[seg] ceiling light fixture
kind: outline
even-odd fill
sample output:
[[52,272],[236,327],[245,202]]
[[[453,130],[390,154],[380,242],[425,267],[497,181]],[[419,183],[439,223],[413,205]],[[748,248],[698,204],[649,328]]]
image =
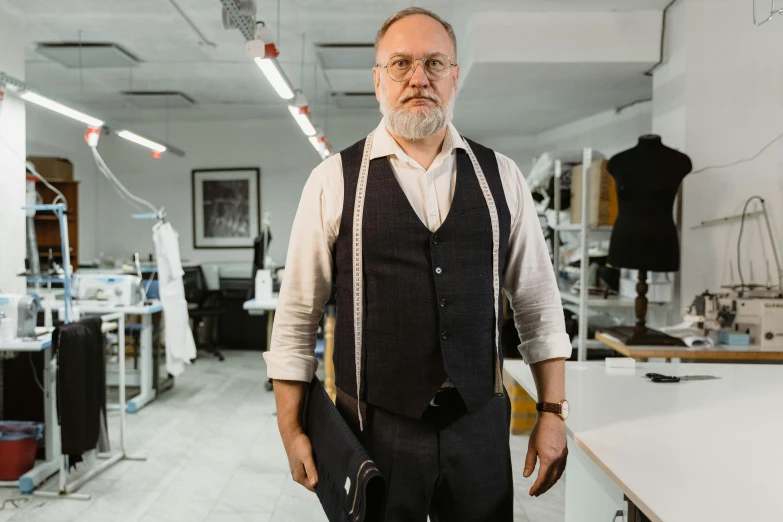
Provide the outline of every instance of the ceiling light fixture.
[[308,115],[300,113],[300,108],[293,106],[289,106],[289,110],[294,118],[297,122],[304,133],[308,136],[316,136],[316,131],[309,119]]
[[294,98],[294,93],[282,75],[274,59],[256,57],[254,59],[256,63],[281,98],[288,100]]
[[84,123],[92,127],[103,127],[104,121],[98,119],[68,107],[31,91],[28,91],[21,94],[21,98],[27,101],[49,109],[53,111]]
[[137,135],[127,130],[123,130],[118,132],[118,136],[148,148],[158,153],[166,152],[167,147],[158,143],[152,141]]

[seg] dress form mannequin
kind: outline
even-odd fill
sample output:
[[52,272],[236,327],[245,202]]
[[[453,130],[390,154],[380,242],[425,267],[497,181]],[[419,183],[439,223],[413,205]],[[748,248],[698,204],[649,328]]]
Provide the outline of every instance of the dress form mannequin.
[[635,269],[639,271],[636,304],[636,326],[613,328],[610,333],[628,345],[684,345],[680,340],[650,329],[646,328],[647,297],[647,271],[674,272],[679,270],[680,264],[679,238],[673,218],[673,204],[683,178],[692,171],[692,164],[688,156],[664,145],[658,135],[641,136],[636,146],[611,158],[607,167],[616,182],[619,207],[619,213],[612,232],[608,260],[609,264],[619,268]]

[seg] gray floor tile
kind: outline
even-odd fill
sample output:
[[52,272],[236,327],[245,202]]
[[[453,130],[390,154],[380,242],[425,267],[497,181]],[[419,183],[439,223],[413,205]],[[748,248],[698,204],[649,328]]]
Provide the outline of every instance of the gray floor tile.
[[[82,491],[94,495],[90,501],[32,498],[19,510],[8,508],[0,513],[0,522],[318,522],[327,520],[316,496],[292,480],[277,426],[273,394],[264,389],[266,368],[261,353],[226,351],[226,361],[222,363],[210,358],[201,359],[177,380],[175,388],[141,411],[127,417],[126,446],[130,454],[148,456],[145,462],[122,461],[86,485]],[[511,442],[516,497],[514,516],[515,522],[561,522],[564,518],[564,483],[560,483],[548,495],[532,500],[526,493],[536,478],[524,479],[521,474],[529,438],[513,436]],[[113,412],[108,418],[116,450],[119,417]],[[0,489],[0,501],[19,495],[14,489]],[[56,476],[43,489],[55,490],[57,486]]]

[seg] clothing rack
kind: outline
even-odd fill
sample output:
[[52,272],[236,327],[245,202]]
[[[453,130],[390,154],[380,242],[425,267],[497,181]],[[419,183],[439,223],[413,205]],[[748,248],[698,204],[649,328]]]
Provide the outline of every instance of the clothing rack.
[[120,406],[119,410],[120,416],[120,451],[114,454],[99,454],[98,458],[106,460],[69,484],[67,480],[66,455],[60,455],[59,484],[58,492],[43,491],[36,491],[32,494],[40,497],[57,498],[65,498],[81,500],[88,500],[92,497],[88,494],[75,493],[86,483],[122,460],[145,461],[146,457],[128,456],[125,444],[126,413],[125,380],[125,341],[123,333],[125,329],[125,316],[121,311],[100,316],[103,322],[102,331],[111,330],[113,325],[117,325],[119,344],[119,400]]

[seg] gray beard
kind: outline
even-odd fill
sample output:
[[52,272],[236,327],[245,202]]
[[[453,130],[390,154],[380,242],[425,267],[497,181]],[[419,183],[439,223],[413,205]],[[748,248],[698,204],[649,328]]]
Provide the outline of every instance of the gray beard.
[[453,92],[450,100],[445,107],[439,106],[433,107],[428,111],[424,112],[418,111],[412,111],[403,106],[390,109],[387,97],[382,95],[381,111],[385,118],[386,127],[391,133],[409,141],[420,141],[443,130],[453,119],[456,92]]

